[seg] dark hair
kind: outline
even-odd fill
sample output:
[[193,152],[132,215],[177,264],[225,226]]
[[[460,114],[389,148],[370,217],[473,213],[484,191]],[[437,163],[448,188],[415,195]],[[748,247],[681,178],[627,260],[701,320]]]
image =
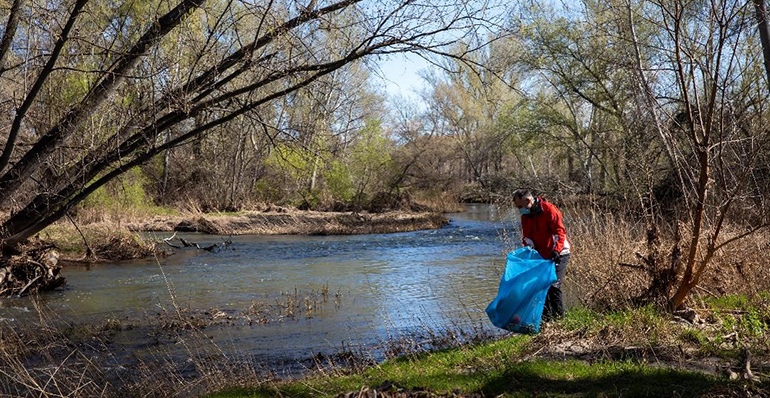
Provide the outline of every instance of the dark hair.
[[515,191],[513,195],[514,199],[533,198],[534,198],[534,196],[531,191],[532,190],[526,189],[519,189]]

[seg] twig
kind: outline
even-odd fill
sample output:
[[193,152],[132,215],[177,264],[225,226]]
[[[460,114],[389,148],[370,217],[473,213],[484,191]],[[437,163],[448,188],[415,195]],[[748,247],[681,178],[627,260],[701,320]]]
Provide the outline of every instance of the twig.
[[198,249],[202,249],[201,248],[197,243],[188,241],[183,238],[179,238],[180,242],[185,246],[183,247],[194,247]]
[[176,249],[180,249],[183,247],[175,245],[170,243],[169,241],[165,241],[166,244],[171,247]]
[[24,286],[18,294],[19,297],[21,297],[30,286],[44,275],[39,275],[30,281],[29,281],[26,286]]
[[618,263],[619,266],[631,268],[638,269],[645,271],[648,271],[646,270],[648,269],[643,266],[638,264],[622,263]]
[[168,242],[171,240],[172,240],[176,237],[177,231],[174,231],[173,235],[167,238],[162,239],[163,241]]
[[76,229],[80,235],[83,241],[86,248],[86,252],[84,258],[85,259],[90,257],[94,254],[86,238],[77,224],[68,212],[67,211],[66,216]]
[[706,293],[710,295],[715,298],[718,298],[719,296],[707,289],[698,285],[696,285],[695,288],[701,290]]
[[718,250],[731,243],[734,241],[741,239],[754,233],[763,228],[768,226],[767,222],[762,224],[758,225],[743,233],[728,239],[723,242],[719,244],[715,247],[714,251]]
[[518,362],[524,362],[528,361],[533,358],[541,352],[548,346],[545,345],[536,351],[520,359]]

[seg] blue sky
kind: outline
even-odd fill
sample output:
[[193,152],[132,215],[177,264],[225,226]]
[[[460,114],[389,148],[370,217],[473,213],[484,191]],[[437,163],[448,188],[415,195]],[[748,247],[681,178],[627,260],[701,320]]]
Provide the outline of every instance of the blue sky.
[[378,65],[378,70],[373,71],[373,78],[376,83],[382,86],[390,99],[400,96],[415,100],[419,100],[418,92],[425,87],[425,83],[419,73],[424,70],[428,69],[432,66],[422,58],[417,55],[410,53],[394,54],[379,60]]

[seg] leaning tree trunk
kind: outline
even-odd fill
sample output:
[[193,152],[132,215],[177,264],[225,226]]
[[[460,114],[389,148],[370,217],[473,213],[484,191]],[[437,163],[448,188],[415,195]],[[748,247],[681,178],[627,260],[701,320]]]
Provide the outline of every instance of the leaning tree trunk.
[[768,27],[767,18],[767,13],[765,4],[765,0],[753,0],[756,12],[758,23],[758,28],[760,35],[760,39],[763,50],[764,64],[766,71],[768,86],[770,89],[770,27]]
[[11,48],[11,44],[15,35],[16,30],[18,26],[19,12],[22,4],[22,0],[14,0],[12,4],[6,24],[2,39],[0,39],[0,76],[7,70],[5,63],[6,56]]

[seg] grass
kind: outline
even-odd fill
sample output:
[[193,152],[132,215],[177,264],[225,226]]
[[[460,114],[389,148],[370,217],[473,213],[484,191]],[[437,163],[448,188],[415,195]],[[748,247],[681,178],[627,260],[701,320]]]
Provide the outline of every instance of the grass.
[[486,396],[527,397],[536,395],[555,396],[699,396],[720,386],[731,386],[725,379],[692,372],[655,367],[631,361],[603,361],[592,363],[576,360],[543,360],[521,361],[530,337],[517,336],[507,339],[468,347],[423,355],[413,358],[393,360],[367,370],[361,374],[329,377],[315,377],[292,382],[270,384],[250,389],[234,389],[211,395],[212,398],[261,397],[302,397],[331,396],[350,391],[360,391],[363,387],[376,388],[389,382],[406,391],[426,390],[439,394],[454,393],[460,395],[480,394]]
[[[750,344],[757,360],[753,364],[767,363],[767,338],[750,334],[752,312],[761,310],[768,296],[740,298],[722,298],[716,307],[708,309],[734,321],[703,325],[682,323],[667,313],[650,306],[604,312],[583,308],[574,308],[561,320],[543,325],[541,334],[533,336],[512,335],[503,339],[464,345],[449,349],[405,355],[368,367],[325,367],[302,379],[276,382],[271,373],[261,373],[257,365],[230,355],[216,356],[218,347],[205,336],[187,313],[169,313],[175,322],[188,323],[191,327],[166,329],[163,322],[159,326],[190,348],[189,360],[143,364],[141,369],[122,380],[123,385],[105,386],[100,373],[108,364],[109,342],[118,332],[134,327],[116,319],[107,319],[99,325],[74,325],[58,329],[42,315],[41,321],[45,326],[34,332],[17,330],[10,324],[0,331],[0,391],[14,395],[54,396],[50,389],[36,389],[29,386],[43,383],[51,377],[35,358],[47,358],[57,368],[56,379],[63,391],[76,391],[85,379],[93,389],[88,392],[106,391],[108,396],[140,396],[197,395],[207,392],[216,392],[210,397],[301,397],[330,396],[369,389],[368,397],[384,388],[391,392],[400,390],[405,396],[470,395],[518,397],[541,396],[570,397],[597,396],[739,396],[744,392],[754,393],[768,387],[766,369],[754,368],[765,382],[730,381],[723,377],[689,371],[677,365],[679,360],[666,357],[665,347],[714,347],[730,343],[719,358],[730,363],[738,374],[743,363],[740,354]],[[621,355],[612,354],[619,343],[622,349],[630,344],[659,351],[654,358],[639,356],[640,350],[620,351]],[[557,350],[565,342],[589,345],[586,355],[576,355]],[[193,362],[198,375],[186,379],[179,371]],[[715,339],[729,330],[736,332],[737,340],[730,342]],[[708,353],[702,348],[699,354],[692,354],[695,361]],[[89,360],[70,361],[70,353]],[[97,349],[99,359],[90,354]],[[736,305],[744,309],[735,313]]]
[[84,258],[87,250],[86,241],[93,252],[95,258],[107,260],[114,260],[133,259],[145,257],[153,253],[154,248],[152,243],[143,239],[133,232],[112,224],[90,225],[80,226],[80,231],[70,224],[60,222],[51,225],[40,232],[39,237],[56,245],[57,249],[63,254],[65,258],[74,259]]
[[[444,394],[520,397],[537,395],[561,397],[606,396],[721,396],[759,388],[767,388],[767,382],[754,384],[730,381],[726,378],[672,367],[652,365],[642,358],[629,355],[620,357],[587,355],[578,359],[553,352],[554,345],[569,340],[590,345],[595,352],[610,351],[614,344],[635,345],[652,349],[672,346],[693,347],[693,352],[703,355],[721,354],[726,360],[739,362],[743,344],[755,344],[754,350],[768,353],[767,341],[759,339],[734,341],[728,349],[719,352],[713,348],[722,343],[715,338],[726,331],[721,328],[692,325],[675,321],[671,315],[648,305],[641,308],[602,312],[580,307],[571,310],[564,319],[544,326],[543,333],[534,337],[517,335],[501,340],[468,345],[452,349],[397,358],[355,374],[327,373],[293,381],[269,382],[257,387],[226,390],[209,396],[219,398],[252,397],[293,397],[334,396],[342,393],[376,389],[392,384],[403,392],[428,391],[439,395]],[[739,330],[738,335],[751,336],[752,326],[739,315],[729,330]],[[724,298],[725,302],[744,304],[754,298]],[[674,359],[665,357],[666,353],[661,353],[661,363],[679,363]]]
[[645,306],[638,308],[631,308],[622,310],[610,311],[605,314],[585,307],[578,307],[571,310],[566,317],[558,321],[558,325],[565,330],[573,330],[582,329],[597,330],[608,327],[626,327],[630,325],[653,328],[658,329],[665,320],[665,315],[658,310],[651,306]]

